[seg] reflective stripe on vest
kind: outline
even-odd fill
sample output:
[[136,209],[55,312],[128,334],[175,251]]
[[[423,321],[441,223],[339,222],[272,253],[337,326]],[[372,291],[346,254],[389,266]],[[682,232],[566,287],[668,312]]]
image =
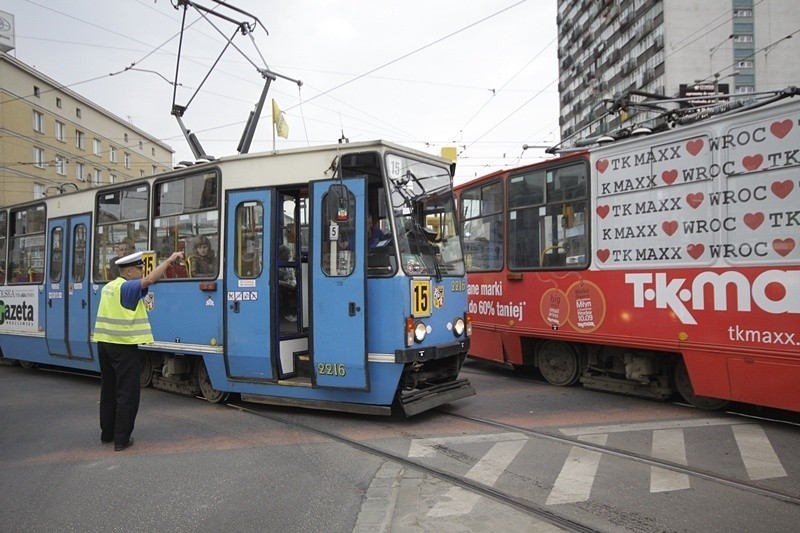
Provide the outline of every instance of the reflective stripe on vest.
[[98,342],[105,342],[117,344],[146,344],[154,341],[146,309],[143,301],[139,299],[135,310],[131,311],[121,305],[121,286],[126,281],[124,278],[118,277],[103,287],[94,330],[93,341]]

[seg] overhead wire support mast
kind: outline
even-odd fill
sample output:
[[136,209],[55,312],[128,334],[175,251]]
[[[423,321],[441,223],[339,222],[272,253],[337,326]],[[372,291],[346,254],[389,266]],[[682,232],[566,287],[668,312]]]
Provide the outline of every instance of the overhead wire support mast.
[[[219,5],[251,18],[252,22],[240,21],[208,8],[190,0],[176,0],[175,9],[184,8],[180,36],[171,114],[176,117],[181,130],[189,145],[196,159],[214,159],[206,154],[197,137],[185,125],[182,118],[189,105],[205,83],[227,49],[232,46],[250,63],[254,66],[265,80],[265,84],[254,111],[251,111],[237,149],[238,153],[248,153],[271,82],[278,77],[291,81],[301,86],[303,82],[270,71],[252,36],[252,32],[259,26],[269,35],[268,31],[257,17],[248,12],[233,6],[221,0],[211,0]],[[183,39],[186,26],[186,11],[190,6],[197,10],[200,15],[226,39],[226,43],[219,55],[194,93],[185,105],[176,104],[178,80]],[[265,67],[259,67],[238,47],[232,42],[237,32],[249,36]],[[232,35],[228,37],[210,21],[207,15],[212,15],[235,25],[236,29]]]

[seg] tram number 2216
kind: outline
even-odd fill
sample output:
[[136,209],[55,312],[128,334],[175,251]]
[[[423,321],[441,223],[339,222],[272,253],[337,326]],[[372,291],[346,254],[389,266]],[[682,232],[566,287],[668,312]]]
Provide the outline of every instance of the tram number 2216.
[[338,376],[341,377],[346,375],[346,368],[344,364],[340,363],[336,364],[332,363],[318,363],[317,366],[317,374],[320,375]]

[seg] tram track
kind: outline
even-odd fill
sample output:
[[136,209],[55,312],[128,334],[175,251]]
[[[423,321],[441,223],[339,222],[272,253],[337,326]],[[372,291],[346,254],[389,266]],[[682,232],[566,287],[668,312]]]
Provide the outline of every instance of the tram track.
[[[719,410],[709,410],[687,403],[682,400],[670,400],[662,401],[638,397],[631,397],[639,400],[677,406],[705,413],[717,413],[765,422],[787,425],[800,428],[800,413],[776,409],[763,408],[746,404],[733,404],[729,407]],[[510,369],[481,362],[475,364],[487,366],[478,366],[462,367],[460,375],[490,376],[494,379],[501,378],[520,383],[535,383],[545,385],[549,387],[557,387],[548,383],[542,378],[538,378],[533,374],[523,374],[505,373],[498,376],[494,371],[498,369],[507,371]],[[592,394],[615,394],[609,391],[591,390]],[[761,413],[765,411],[774,411],[774,415]],[[575,386],[580,388],[580,384]]]
[[533,438],[581,448],[632,461],[647,465],[661,468],[696,478],[766,497],[793,504],[800,505],[800,498],[786,493],[765,488],[755,484],[711,472],[632,452],[609,446],[601,445],[566,436],[562,436],[495,421],[473,416],[450,412],[443,409],[437,409],[436,412],[443,415],[486,425],[495,428],[518,432]]
[[346,445],[370,455],[400,464],[406,467],[415,469],[434,477],[518,510],[540,520],[545,521],[568,531],[581,532],[594,532],[598,530],[588,525],[564,517],[542,506],[482,484],[425,463],[366,444],[334,432],[322,429],[294,420],[288,420],[284,417],[272,415],[254,408],[250,405],[239,402],[229,402],[227,406],[242,412],[301,429]]

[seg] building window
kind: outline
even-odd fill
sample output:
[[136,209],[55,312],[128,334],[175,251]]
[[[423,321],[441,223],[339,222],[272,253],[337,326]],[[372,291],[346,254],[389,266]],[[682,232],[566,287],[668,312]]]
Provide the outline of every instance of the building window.
[[81,110],[80,108],[76,108],[76,117],[81,118]]
[[59,121],[55,121],[55,136],[58,141],[62,142],[66,142],[66,129],[65,124]]
[[77,163],[76,164],[76,179],[79,181],[85,181],[85,173],[84,164],[79,162]]
[[143,169],[140,169],[139,172],[139,177],[142,178],[145,176],[145,173]]
[[56,170],[57,174],[64,176],[66,175],[66,166],[67,160],[64,156],[60,155],[56,155]]
[[33,130],[40,133],[44,133],[44,117],[43,113],[39,112],[40,111],[33,110]]
[[155,156],[155,148],[153,147],[151,147],[151,155],[154,156]]
[[754,86],[746,85],[740,85],[736,87],[736,93],[739,94],[747,93],[751,93],[755,92],[755,88]]
[[117,158],[116,147],[110,145],[109,150],[109,154],[110,160],[113,164],[117,162]]
[[733,14],[734,17],[739,18],[748,17],[752,17],[754,12],[750,9],[734,9]]
[[733,40],[735,41],[733,42],[745,43],[749,43],[753,42],[753,35],[751,34],[743,34],[739,35],[735,35]]
[[140,151],[143,150],[143,143],[140,139],[139,143],[139,147]]
[[124,133],[124,142],[127,143],[128,143],[129,140],[128,133]]
[[33,147],[33,162],[34,166],[40,168],[44,168],[45,162],[44,149],[37,147]]
[[124,164],[125,168],[130,169],[131,167],[130,154],[127,152],[125,152],[124,155]]
[[62,101],[60,97],[56,97],[56,104],[57,108],[62,108]]
[[40,199],[45,197],[46,195],[46,189],[44,185],[40,184],[34,184],[33,187],[33,198],[36,199]]
[[40,96],[40,91],[39,87],[35,86],[33,88],[33,93],[35,97],[39,98]]
[[157,167],[154,165],[153,164],[151,168],[152,170],[151,174],[154,175],[156,175],[157,171]]
[[82,150],[85,149],[85,133],[79,130],[76,130],[76,147]]
[[116,175],[112,173],[112,174],[109,175],[109,181],[111,184],[116,183]]
[[98,186],[101,185],[101,177],[102,173],[101,169],[95,168],[94,171],[93,176],[94,180],[93,181],[94,185]]
[[738,61],[736,64],[736,68],[754,68],[754,62],[751,60],[741,60],[743,61]]
[[93,138],[93,154],[99,156],[101,155],[101,142],[100,140],[95,138],[94,140]]

